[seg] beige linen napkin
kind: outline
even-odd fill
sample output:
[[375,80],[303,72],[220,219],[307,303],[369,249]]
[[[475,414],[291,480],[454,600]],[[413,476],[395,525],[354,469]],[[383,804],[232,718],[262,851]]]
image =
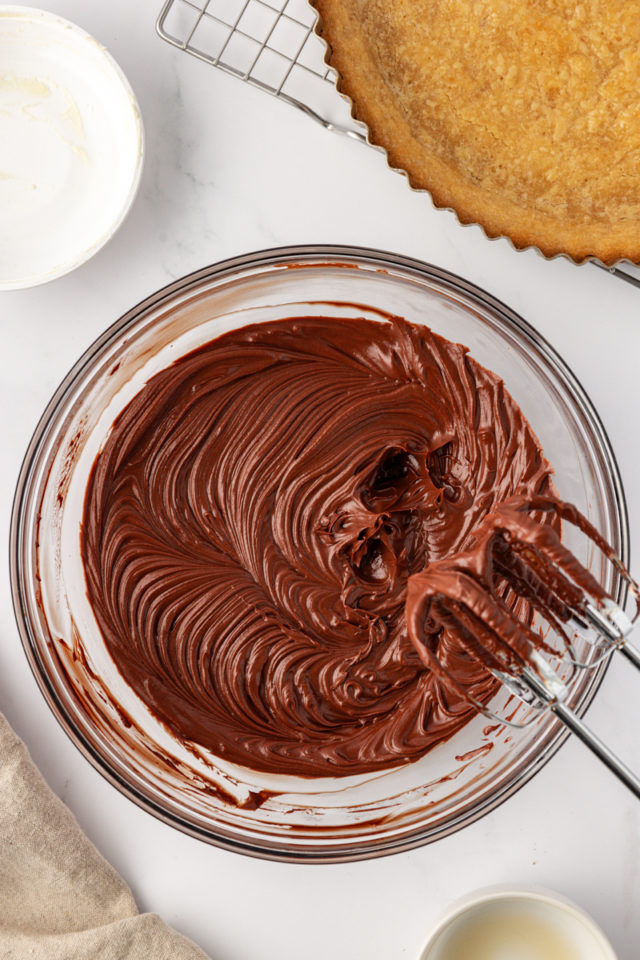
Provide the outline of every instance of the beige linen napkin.
[[118,874],[103,858],[84,835],[70,812],[48,787],[31,760],[25,747],[0,713],[0,960],[206,960],[205,955],[193,943],[169,928],[154,914],[139,914],[130,891]]

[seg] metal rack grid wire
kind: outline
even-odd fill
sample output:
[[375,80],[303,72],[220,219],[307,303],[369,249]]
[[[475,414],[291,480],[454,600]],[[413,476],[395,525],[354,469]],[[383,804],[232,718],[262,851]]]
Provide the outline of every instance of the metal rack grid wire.
[[[299,109],[328,129],[338,131],[366,143],[366,128],[351,117],[347,101],[336,92],[337,73],[325,63],[325,44],[314,31],[317,14],[306,0],[166,0],[156,22],[156,29],[160,37],[174,46]],[[610,268],[594,261],[595,265],[621,280],[640,288],[640,268],[630,264]]]
[[363,126],[351,118],[345,101],[335,93],[336,72],[325,63],[325,45],[314,32],[316,13],[306,0],[166,0],[155,27],[162,38],[178,48],[296,107],[329,129],[336,130],[362,141],[366,140]]

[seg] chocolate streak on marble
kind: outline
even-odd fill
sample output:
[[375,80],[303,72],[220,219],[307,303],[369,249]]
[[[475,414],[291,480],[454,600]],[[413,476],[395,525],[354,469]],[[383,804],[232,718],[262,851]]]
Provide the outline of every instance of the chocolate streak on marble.
[[108,648],[124,679],[180,741],[196,743],[222,758],[259,771],[304,776],[342,776],[390,768],[415,759],[462,728],[476,713],[460,690],[482,701],[491,695],[494,681],[445,629],[437,638],[438,656],[456,678],[456,687],[424,667],[408,636],[404,612],[408,580],[430,563],[466,550],[473,532],[494,505],[516,494],[527,498],[550,491],[550,468],[528,423],[499,378],[471,359],[465,348],[395,317],[381,323],[358,318],[301,317],[240,328],[202,346],[154,376],[117,418],[91,472],[83,513],[82,550],[89,599]]

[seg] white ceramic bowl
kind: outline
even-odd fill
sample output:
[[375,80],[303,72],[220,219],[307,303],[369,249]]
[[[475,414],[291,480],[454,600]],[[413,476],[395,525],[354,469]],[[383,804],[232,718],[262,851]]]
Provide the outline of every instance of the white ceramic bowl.
[[34,286],[63,275],[89,259],[110,239],[129,211],[139,183],[143,154],[143,132],[138,104],[125,76],[106,50],[82,29],[56,15],[28,7],[0,5],[0,205],[3,227],[0,237],[0,291]]
[[433,932],[416,960],[552,960],[617,960],[613,949],[601,930],[583,910],[562,896],[547,890],[533,888],[515,889],[500,887],[479,891],[455,903]]

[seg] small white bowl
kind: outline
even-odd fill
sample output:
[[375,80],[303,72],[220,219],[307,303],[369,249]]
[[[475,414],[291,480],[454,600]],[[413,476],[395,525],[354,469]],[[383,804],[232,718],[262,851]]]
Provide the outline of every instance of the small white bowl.
[[3,228],[0,234],[0,291],[34,286],[63,275],[89,259],[109,240],[128,213],[139,183],[143,156],[143,133],[139,107],[124,74],[104,48],[82,29],[56,15],[28,7],[0,5],[0,207]]
[[526,960],[617,960],[613,949],[601,930],[585,912],[564,897],[546,890],[530,889],[490,888],[475,893],[456,902],[431,935],[416,960]]

